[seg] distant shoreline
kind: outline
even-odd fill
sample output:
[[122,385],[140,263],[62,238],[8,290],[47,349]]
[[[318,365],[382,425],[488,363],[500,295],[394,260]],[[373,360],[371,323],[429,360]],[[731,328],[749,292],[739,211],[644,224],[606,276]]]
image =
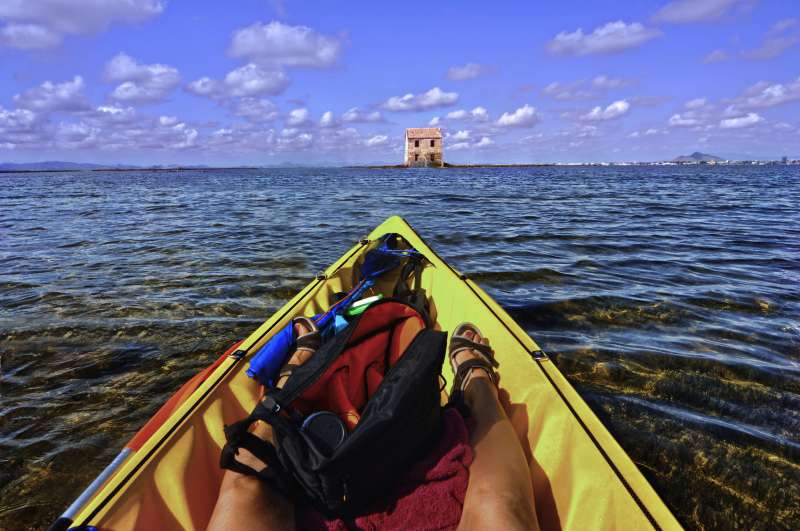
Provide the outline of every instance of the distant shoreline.
[[[446,169],[499,168],[555,167],[621,167],[668,166],[766,166],[770,165],[781,166],[795,166],[800,165],[797,161],[786,163],[779,161],[736,161],[711,163],[707,162],[675,162],[665,161],[663,162],[611,162],[559,163],[531,163],[509,164],[452,164],[446,163],[442,166],[426,166],[432,169]],[[366,165],[348,166],[352,168],[381,169],[416,169],[400,164],[395,165]]]
[[[359,165],[337,166],[244,166],[222,167],[174,167],[166,168],[150,167],[111,168],[37,169],[0,169],[0,174],[43,173],[107,172],[147,172],[152,173],[194,171],[202,172],[236,170],[253,170],[319,168],[365,169],[419,169],[399,164],[394,165]],[[799,162],[793,161],[785,164],[779,161],[732,161],[715,163],[699,162],[653,162],[589,163],[531,163],[509,164],[451,164],[447,163],[443,166],[428,166],[432,169],[482,169],[505,168],[582,167],[607,167],[694,166],[800,166]]]
[[78,168],[72,169],[0,169],[0,174],[9,173],[60,173],[83,172],[166,172],[191,171],[208,171],[231,170],[246,170],[269,169],[271,167],[259,167],[248,166],[244,167],[181,167],[159,168],[138,167],[122,168],[118,167],[108,168],[100,168],[82,169]]

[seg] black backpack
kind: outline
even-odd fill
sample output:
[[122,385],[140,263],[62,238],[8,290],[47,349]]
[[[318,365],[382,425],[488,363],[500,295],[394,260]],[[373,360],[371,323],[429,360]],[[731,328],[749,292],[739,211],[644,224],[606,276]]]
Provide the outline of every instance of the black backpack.
[[[430,329],[425,318],[415,307],[395,299],[385,299],[375,303],[357,317],[342,331],[321,346],[307,362],[295,369],[282,389],[270,389],[248,417],[225,428],[227,443],[222,451],[221,467],[259,477],[292,499],[303,498],[328,516],[343,517],[357,515],[387,491],[400,472],[426,450],[429,442],[438,435],[441,419],[439,378],[445,354],[446,333]],[[273,425],[276,447],[248,433],[248,428],[257,419]],[[323,426],[323,431],[309,429],[310,423],[332,413],[318,411],[341,408],[343,402],[347,411],[335,411],[351,428],[348,434],[336,420]],[[241,446],[269,465],[262,471],[257,471],[236,461],[235,454]],[[331,436],[340,438],[331,444]]]

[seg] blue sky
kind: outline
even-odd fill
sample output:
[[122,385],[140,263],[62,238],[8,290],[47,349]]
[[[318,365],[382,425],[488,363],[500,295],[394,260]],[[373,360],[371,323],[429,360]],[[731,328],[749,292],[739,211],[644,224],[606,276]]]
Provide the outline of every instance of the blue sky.
[[335,164],[401,161],[403,128],[436,125],[445,133],[445,160],[452,162],[551,162],[661,160],[698,150],[729,157],[800,157],[800,4],[793,0],[646,0],[531,2],[438,2],[405,7],[389,2],[338,2],[242,0],[235,2],[144,0],[3,0],[0,4],[0,161],[60,160],[142,164]]

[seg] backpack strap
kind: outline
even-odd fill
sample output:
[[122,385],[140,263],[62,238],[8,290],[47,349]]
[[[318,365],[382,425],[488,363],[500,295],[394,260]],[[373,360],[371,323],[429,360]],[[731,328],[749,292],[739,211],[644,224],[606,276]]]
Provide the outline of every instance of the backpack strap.
[[[414,256],[409,257],[400,272],[393,294],[393,298],[407,303],[414,307],[422,316],[426,323],[426,327],[430,325],[430,321],[428,308],[429,304],[422,287],[422,273],[424,256]],[[413,275],[413,279],[414,287],[413,291],[409,288],[408,281]]]
[[[226,443],[221,452],[220,463],[221,468],[235,471],[242,474],[256,477],[260,479],[274,484],[280,490],[285,493],[291,491],[281,478],[282,466],[278,457],[275,447],[270,443],[253,435],[249,430],[251,425],[257,421],[263,421],[275,426],[282,423],[277,414],[280,407],[273,397],[268,395],[257,405],[249,416],[239,421],[224,427]],[[241,448],[246,449],[265,464],[264,468],[257,470],[239,461],[235,458]]]

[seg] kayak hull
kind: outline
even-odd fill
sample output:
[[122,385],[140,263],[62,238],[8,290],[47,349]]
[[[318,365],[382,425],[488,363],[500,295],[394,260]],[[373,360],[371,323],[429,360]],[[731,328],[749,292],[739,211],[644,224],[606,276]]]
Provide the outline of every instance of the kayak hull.
[[[223,472],[219,466],[220,450],[225,440],[222,426],[245,417],[256,403],[257,384],[245,374],[248,359],[296,315],[313,315],[326,310],[333,294],[349,290],[353,285],[357,263],[370,242],[387,233],[398,233],[431,263],[422,273],[422,285],[431,302],[431,313],[438,329],[450,331],[463,321],[474,322],[491,340],[500,364],[501,386],[509,391],[513,405],[513,422],[525,432],[538,517],[541,529],[681,529],[678,522],[622,448],[540,348],[510,316],[476,284],[443,261],[402,218],[391,217],[353,247],[243,341],[235,345],[214,364],[185,385],[126,446],[127,453],[81,502],[67,510],[59,527],[93,525],[105,529],[204,529],[213,510]],[[444,374],[449,383],[453,378],[447,363]],[[388,278],[382,287],[388,290],[395,282]]]

